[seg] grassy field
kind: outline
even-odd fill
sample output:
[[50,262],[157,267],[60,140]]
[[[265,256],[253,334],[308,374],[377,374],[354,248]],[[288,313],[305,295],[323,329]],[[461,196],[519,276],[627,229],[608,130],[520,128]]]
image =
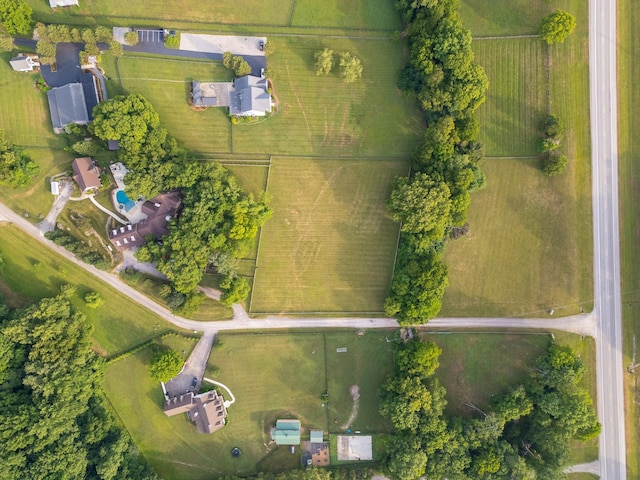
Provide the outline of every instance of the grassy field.
[[[437,375],[446,389],[448,404],[446,410],[448,414],[465,416],[474,414],[473,410],[464,404],[472,403],[481,409],[490,406],[492,397],[503,393],[510,387],[524,380],[531,373],[531,366],[537,357],[543,353],[552,340],[550,334],[529,332],[525,334],[511,333],[483,333],[471,332],[454,334],[422,333],[422,339],[433,341],[443,350]],[[595,343],[591,337],[582,340],[580,336],[559,332],[553,332],[554,340],[558,344],[571,346],[583,359],[587,368],[587,374],[580,384],[589,391],[595,404],[596,400]],[[598,439],[586,442],[574,442],[571,447],[572,463],[577,464],[590,462],[598,458]]]
[[[157,331],[170,327],[166,322],[130,300],[115,289],[95,279],[92,275],[51,251],[16,228],[9,225],[2,225],[0,229],[0,251],[5,261],[1,274],[3,293],[13,292],[7,299],[12,306],[22,306],[43,297],[57,294],[61,285],[71,283],[77,286],[77,292],[72,301],[77,308],[84,313],[94,328],[93,337],[97,343],[96,349],[101,353],[110,355],[131,347],[154,335]],[[90,291],[98,291],[106,303],[96,310],[87,308],[83,299],[85,294]]]
[[65,146],[64,136],[55,135],[52,130],[46,94],[34,89],[34,82],[37,77],[36,75],[13,71],[8,60],[13,57],[13,53],[3,52],[0,56],[0,84],[2,88],[2,101],[0,101],[0,129],[5,130],[8,138],[14,144],[26,147],[61,148]]
[[[637,25],[640,20],[640,14],[635,3],[628,0],[618,2],[618,69],[619,157],[619,164],[621,260],[624,356],[623,363],[625,367],[638,362],[637,338],[640,338],[640,269],[636,263],[640,252],[640,229],[638,221],[640,214],[640,167],[638,160],[640,153],[640,140],[636,131],[635,116],[640,110],[640,66],[637,60],[640,50],[640,39],[636,33]],[[638,443],[640,432],[640,388],[637,368],[633,374],[625,374],[625,399],[628,478],[638,478],[640,474],[640,451]]]
[[367,0],[331,0],[320,2],[316,0],[296,0],[294,3],[295,7],[291,19],[291,26],[320,26],[387,30],[400,29],[400,17],[393,7],[393,1]]
[[[118,70],[106,72],[115,78],[119,72],[122,88],[129,93],[141,93],[151,102],[159,113],[163,124],[172,134],[193,152],[248,154],[335,155],[343,157],[388,155],[394,156],[412,153],[423,125],[417,109],[412,101],[402,96],[395,86],[395,77],[402,64],[398,43],[368,40],[287,37],[272,39],[274,53],[269,57],[271,75],[279,103],[279,113],[259,124],[231,125],[225,109],[211,108],[203,112],[193,111],[188,105],[189,84],[193,80],[224,81],[229,79],[229,72],[218,64],[170,59],[125,56],[119,60]],[[344,84],[336,75],[317,77],[313,68],[313,53],[325,47],[340,51],[348,50],[362,59],[364,70],[363,78],[351,85]]]
[[536,155],[536,141],[539,135],[538,130],[539,122],[547,112],[547,95],[548,87],[545,68],[547,49],[545,44],[536,38],[521,38],[523,39],[485,40],[473,42],[473,48],[479,63],[484,67],[490,83],[485,102],[478,110],[478,119],[481,125],[479,140],[484,146],[486,156],[511,156]]
[[[589,117],[586,7],[578,2],[567,2],[578,20],[578,28],[565,44],[550,48],[549,109],[565,121],[566,129],[560,150],[569,157],[569,166],[563,175],[548,179],[540,172],[540,161],[536,158],[506,158],[485,160],[483,168],[487,176],[487,189],[474,194],[469,214],[470,234],[450,244],[445,255],[450,272],[450,286],[446,294],[443,315],[483,316],[504,315],[540,316],[553,307],[558,315],[589,311],[592,306],[592,244]],[[536,92],[538,100],[517,104],[518,91],[526,92],[527,78],[544,78],[546,66],[544,55],[540,54],[537,65],[526,60],[535,52],[544,52],[546,47],[533,47],[535,39],[474,41],[479,63],[487,65],[490,84],[487,103],[480,108],[479,113],[488,155],[514,156],[534,154],[536,132],[531,132],[539,118],[541,104],[546,104],[545,91]],[[520,80],[508,79],[521,67]],[[515,104],[508,99],[516,98]]]
[[394,176],[407,174],[408,162],[378,160],[321,160],[282,158],[273,158],[268,190],[273,196],[274,217],[263,227],[251,312],[380,312],[390,283],[398,231],[398,227],[386,214],[385,203],[390,191],[390,181]]
[[[378,416],[377,388],[392,368],[390,344],[385,342],[385,332],[369,333],[359,337],[352,331],[339,333],[317,333],[254,335],[222,335],[223,348],[212,352],[209,365],[221,369],[218,379],[231,389],[238,401],[229,408],[228,423],[224,430],[213,435],[194,435],[194,428],[183,415],[169,418],[161,412],[162,393],[158,385],[150,380],[145,365],[150,353],[144,350],[110,365],[107,371],[106,387],[109,398],[141,451],[159,475],[166,479],[179,478],[203,479],[224,473],[245,474],[260,470],[277,471],[300,464],[291,464],[290,456],[270,443],[268,430],[277,418],[290,417],[301,418],[304,429],[303,436],[308,435],[308,428],[337,429],[329,418],[336,414],[341,422],[349,416],[353,401],[345,402],[346,412],[337,412],[342,396],[356,382],[360,385],[363,402],[355,424],[364,428],[371,425],[376,432],[389,427]],[[330,397],[330,409],[322,408],[320,395],[328,389]],[[353,367],[352,372],[336,367],[336,355]],[[244,453],[239,459],[233,459],[228,452],[237,445]],[[348,346],[348,354],[335,353],[336,346]],[[120,394],[123,390],[133,393],[125,396]],[[373,347],[378,353],[374,358]]]

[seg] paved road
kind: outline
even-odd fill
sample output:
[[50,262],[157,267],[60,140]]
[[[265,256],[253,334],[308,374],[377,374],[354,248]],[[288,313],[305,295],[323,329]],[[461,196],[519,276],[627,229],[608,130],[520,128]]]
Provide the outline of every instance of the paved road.
[[624,415],[620,277],[618,188],[617,115],[616,0],[589,0],[590,104],[591,119],[594,256],[594,312],[598,320],[597,369],[598,415],[602,424],[602,432],[599,439],[600,463],[600,475],[601,479],[624,480],[626,475],[625,419]]
[[54,200],[53,206],[43,221],[37,225],[42,234],[49,232],[55,229],[56,222],[57,218],[70,198],[73,191],[73,184],[69,181],[63,179],[60,183],[60,189],[59,193]]

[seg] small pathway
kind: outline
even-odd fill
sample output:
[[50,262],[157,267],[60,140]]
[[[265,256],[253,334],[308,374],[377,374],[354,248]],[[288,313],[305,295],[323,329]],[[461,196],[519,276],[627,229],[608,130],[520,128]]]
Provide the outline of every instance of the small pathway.
[[113,218],[120,223],[124,225],[128,224],[130,222],[127,220],[125,220],[118,216],[114,213],[109,210],[98,203],[94,196],[95,195],[89,195],[89,198],[92,203],[99,209],[105,213]]
[[227,391],[230,397],[230,400],[225,400],[224,402],[225,408],[227,408],[234,403],[235,403],[236,399],[235,397],[229,388],[225,385],[220,382],[204,377],[203,380],[209,383],[219,386]]
[[589,463],[575,465],[567,468],[564,471],[564,473],[589,473],[598,476],[600,475],[600,463],[599,459]]

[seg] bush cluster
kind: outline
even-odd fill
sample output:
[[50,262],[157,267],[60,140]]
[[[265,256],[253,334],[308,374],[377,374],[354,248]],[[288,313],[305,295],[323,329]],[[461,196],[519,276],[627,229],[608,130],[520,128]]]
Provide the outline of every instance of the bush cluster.
[[73,253],[84,262],[94,266],[102,270],[108,270],[111,266],[110,262],[102,255],[83,242],[74,237],[69,233],[57,228],[52,231],[45,233],[45,238],[46,238],[52,241],[57,245],[61,246],[71,253]]
[[420,105],[427,125],[421,145],[415,155],[410,178],[396,179],[388,206],[393,218],[403,224],[395,272],[390,293],[385,304],[386,313],[397,318],[402,325],[425,323],[440,311],[442,298],[447,284],[447,270],[441,259],[444,241],[450,229],[466,225],[471,192],[485,186],[485,177],[478,165],[483,155],[481,146],[475,141],[479,130],[479,125],[474,113],[484,100],[488,82],[483,69],[475,62],[471,46],[471,33],[462,26],[455,0],[444,0],[437,2],[415,2],[408,0],[399,0],[396,4],[405,22],[409,49],[409,61],[400,73],[398,83],[400,89],[416,98]]
[[542,156],[542,169],[546,176],[554,176],[563,172],[568,162],[568,160],[566,156],[558,152],[562,135],[564,131],[564,127],[560,119],[552,114],[548,114],[541,124],[542,136],[539,140],[538,149]]

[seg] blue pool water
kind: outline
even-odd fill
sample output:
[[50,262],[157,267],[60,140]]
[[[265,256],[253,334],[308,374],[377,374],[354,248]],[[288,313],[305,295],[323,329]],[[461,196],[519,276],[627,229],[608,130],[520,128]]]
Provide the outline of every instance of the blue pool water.
[[125,190],[118,190],[116,193],[116,199],[118,203],[123,205],[126,212],[127,211],[128,212],[135,204],[135,202],[131,201],[127,196],[124,191]]

